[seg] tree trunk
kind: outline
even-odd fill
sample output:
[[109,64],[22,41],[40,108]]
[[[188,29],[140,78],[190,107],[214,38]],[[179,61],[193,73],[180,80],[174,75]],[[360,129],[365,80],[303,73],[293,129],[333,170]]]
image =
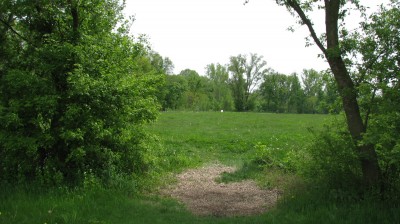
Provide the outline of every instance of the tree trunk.
[[73,20],[72,21],[72,28],[73,34],[72,43],[75,44],[76,44],[79,38],[79,19],[79,15],[77,2],[76,2],[72,0],[68,0],[68,4],[70,5],[70,12]]
[[364,145],[359,144],[362,137],[366,130],[366,128],[362,120],[357,99],[357,92],[353,82],[348,72],[342,57],[339,45],[338,30],[338,25],[340,4],[340,0],[325,0],[327,47],[325,54],[335,78],[342,100],[343,106],[346,116],[348,129],[357,148],[362,168],[364,183],[367,187],[378,186],[380,179],[380,169],[378,164],[377,155],[375,151],[374,146],[370,144]]

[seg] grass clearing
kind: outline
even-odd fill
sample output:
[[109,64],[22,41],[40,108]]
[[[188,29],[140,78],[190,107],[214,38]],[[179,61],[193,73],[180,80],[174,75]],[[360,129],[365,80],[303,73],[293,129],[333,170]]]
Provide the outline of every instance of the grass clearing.
[[[320,128],[326,119],[332,116],[323,115],[272,114],[252,113],[181,112],[164,112],[157,122],[148,126],[148,131],[158,135],[163,148],[157,156],[161,162],[160,167],[156,169],[159,181],[155,185],[171,183],[170,173],[178,173],[186,169],[217,161],[226,165],[239,167],[235,173],[222,175],[220,182],[233,182],[245,179],[255,179],[260,186],[268,188],[278,186],[282,189],[290,189],[277,207],[265,214],[242,217],[197,217],[188,212],[183,205],[174,200],[152,194],[132,194],[119,190],[106,190],[96,187],[85,189],[70,190],[62,189],[43,189],[39,192],[29,192],[8,187],[2,187],[0,195],[0,224],[23,223],[80,223],[94,224],[123,223],[188,223],[192,224],[219,223],[356,223],[400,223],[400,210],[398,205],[378,201],[338,202],[327,197],[327,193],[315,186],[306,185],[294,174],[277,169],[265,169],[251,162],[257,152],[257,145],[262,145],[283,155],[290,151],[295,151],[307,145],[311,137],[308,128]],[[142,182],[143,188],[153,188],[154,182]]]
[[295,150],[306,145],[312,135],[306,129],[321,127],[325,119],[329,118],[329,115],[309,115],[287,114],[254,113],[214,112],[164,112],[156,123],[150,126],[149,130],[153,133],[157,134],[161,139],[168,155],[172,155],[185,160],[170,169],[175,171],[180,168],[179,166],[185,164],[190,167],[216,160],[229,165],[241,166],[243,162],[253,158],[255,151],[255,145],[260,144],[265,145],[271,148],[284,152],[288,150]]

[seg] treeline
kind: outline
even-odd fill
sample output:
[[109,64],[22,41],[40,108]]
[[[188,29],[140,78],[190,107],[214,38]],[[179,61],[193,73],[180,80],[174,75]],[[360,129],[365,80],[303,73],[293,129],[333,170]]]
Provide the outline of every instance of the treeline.
[[[246,111],[288,113],[338,113],[341,109],[340,100],[338,100],[339,95],[335,83],[331,74],[326,71],[319,72],[312,69],[305,70],[300,74],[282,74],[266,67],[266,62],[263,57],[256,54],[242,55],[230,57],[230,61],[227,65],[215,64],[210,64],[206,66],[206,75],[200,75],[194,70],[186,69],[175,75],[170,74],[170,70],[164,70],[165,84],[159,92],[158,97],[163,110],[220,111],[218,110],[231,111]],[[170,60],[166,58],[166,63],[159,64],[171,64]]]

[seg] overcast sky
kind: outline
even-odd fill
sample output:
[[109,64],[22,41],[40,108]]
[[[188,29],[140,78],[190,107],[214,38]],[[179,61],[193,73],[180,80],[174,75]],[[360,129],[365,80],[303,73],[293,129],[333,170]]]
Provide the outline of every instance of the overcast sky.
[[[306,28],[296,24],[294,19],[284,7],[277,6],[274,0],[252,0],[244,6],[244,0],[127,0],[126,14],[136,16],[132,28],[132,34],[136,37],[140,34],[147,34],[153,50],[172,60],[175,66],[175,74],[186,68],[195,70],[202,75],[207,64],[214,63],[225,64],[229,62],[229,57],[243,54],[256,53],[263,56],[267,62],[267,66],[281,73],[290,74],[294,72],[300,73],[304,69],[312,68],[319,70],[327,68],[327,64],[324,60],[317,57],[320,52],[317,46],[305,47],[305,38],[308,34]],[[317,29],[323,29],[324,19],[320,15],[316,14],[320,19],[316,20]],[[381,0],[363,0],[372,6],[387,1]],[[286,29],[293,24],[297,30],[293,33]],[[356,21],[357,16],[352,21]]]

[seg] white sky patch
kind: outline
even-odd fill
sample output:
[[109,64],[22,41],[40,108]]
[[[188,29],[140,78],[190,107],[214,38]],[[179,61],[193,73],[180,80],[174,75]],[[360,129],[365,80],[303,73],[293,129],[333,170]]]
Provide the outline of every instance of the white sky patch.
[[[241,54],[257,53],[263,56],[267,62],[267,66],[281,73],[290,74],[294,72],[300,73],[304,69],[312,68],[319,70],[328,68],[328,64],[323,59],[316,57],[320,52],[317,46],[305,47],[305,38],[308,34],[308,30],[295,23],[295,19],[287,11],[285,7],[278,6],[274,0],[252,0],[247,4],[243,6],[244,0],[127,0],[126,14],[136,16],[131,31],[134,36],[141,34],[149,35],[152,48],[163,56],[171,59],[175,66],[174,73],[178,73],[182,70],[187,68],[195,70],[202,76],[205,72],[205,65],[212,63],[218,63],[225,64],[229,62],[229,57]],[[323,15],[315,21],[317,30],[323,30],[324,19]],[[370,0],[369,5],[376,5],[387,1]],[[293,25],[296,30],[294,33],[287,31],[288,27]]]

